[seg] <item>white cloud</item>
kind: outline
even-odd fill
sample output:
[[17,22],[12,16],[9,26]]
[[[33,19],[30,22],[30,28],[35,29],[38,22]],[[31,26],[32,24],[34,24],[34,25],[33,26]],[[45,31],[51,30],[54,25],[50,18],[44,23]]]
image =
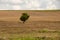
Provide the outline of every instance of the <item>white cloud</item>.
[[0,10],[6,9],[7,11],[8,9],[8,4],[4,5],[5,4],[0,4]]
[[27,8],[36,8],[37,6],[37,9],[40,5],[39,1],[35,0],[33,0],[29,1],[26,5]]
[[8,2],[8,0],[0,0],[0,2]]
[[24,1],[20,0],[9,0],[10,3],[16,3],[14,4],[18,3],[22,3]]
[[49,2],[47,5],[47,9],[51,9],[49,10],[53,9],[56,9],[57,8],[55,4],[54,5],[55,0],[51,0],[47,1]]
[[13,10],[17,10],[21,9],[19,5],[15,5],[11,7],[13,7]]
[[56,9],[56,6],[54,5],[48,5],[47,9],[51,9],[49,10],[53,9]]
[[48,9],[60,9],[60,4],[59,6],[60,2],[59,0],[0,0],[0,9],[6,9],[13,10],[11,9],[16,10],[42,10],[45,9],[43,10]]

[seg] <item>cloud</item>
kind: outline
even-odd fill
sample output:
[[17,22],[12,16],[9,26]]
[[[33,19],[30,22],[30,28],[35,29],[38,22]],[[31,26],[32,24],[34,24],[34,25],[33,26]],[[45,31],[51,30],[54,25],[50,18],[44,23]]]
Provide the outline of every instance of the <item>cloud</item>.
[[18,5],[11,6],[13,7],[13,10],[18,10],[22,8]]
[[52,0],[47,1],[49,2],[47,5],[47,9],[56,9],[57,8],[55,4],[55,0],[50,1]]
[[15,3],[13,4],[21,3],[24,1],[22,0],[9,0],[10,3]]
[[1,3],[5,2],[4,3],[7,2],[9,1],[7,0],[0,0],[0,2],[3,2]]
[[57,9],[60,9],[60,0],[56,0],[55,4],[56,4]]
[[13,10],[45,10],[50,9],[48,10],[55,9],[60,9],[60,5],[58,4],[60,4],[60,0],[0,0],[0,11],[1,9],[4,10],[2,9]]
[[8,5],[6,4],[7,5],[1,4],[0,5],[0,9],[3,10],[1,9],[6,9],[7,10],[8,9]]
[[39,8],[40,4],[38,0],[33,0],[26,2],[25,6],[26,5],[25,7],[29,9],[30,7],[30,9],[34,8],[32,9],[37,8]]

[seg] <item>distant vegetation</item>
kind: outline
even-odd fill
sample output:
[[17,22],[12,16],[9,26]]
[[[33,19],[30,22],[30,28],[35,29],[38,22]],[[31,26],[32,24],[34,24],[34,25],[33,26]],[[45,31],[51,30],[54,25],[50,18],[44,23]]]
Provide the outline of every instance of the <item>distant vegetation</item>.
[[24,24],[25,22],[29,17],[30,16],[26,13],[22,13],[22,16],[20,18],[21,22],[22,20]]

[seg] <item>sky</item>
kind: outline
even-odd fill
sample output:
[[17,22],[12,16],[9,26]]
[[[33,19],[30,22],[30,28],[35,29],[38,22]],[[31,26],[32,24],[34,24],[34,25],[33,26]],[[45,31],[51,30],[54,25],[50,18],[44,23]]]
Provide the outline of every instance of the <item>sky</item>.
[[55,10],[60,9],[60,0],[0,0],[0,10]]

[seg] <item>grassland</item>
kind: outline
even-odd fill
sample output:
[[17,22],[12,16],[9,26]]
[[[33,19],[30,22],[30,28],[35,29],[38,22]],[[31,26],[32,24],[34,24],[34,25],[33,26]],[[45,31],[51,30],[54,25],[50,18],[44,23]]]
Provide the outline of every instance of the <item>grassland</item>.
[[[0,11],[0,15],[2,15],[2,16],[0,16],[0,40],[60,40],[60,18],[59,17],[60,17],[60,11],[57,11],[55,12],[55,11],[53,12],[48,11],[48,12],[36,12],[34,11],[34,12],[32,12],[31,11],[29,12],[29,11],[27,12],[28,13],[30,14],[30,18],[25,22],[25,24],[23,24],[19,19],[19,17],[20,17],[21,13],[23,13],[24,11],[21,12],[21,11],[19,12],[19,11]],[[41,16],[41,13],[43,13],[44,15]],[[44,13],[47,13],[46,15]],[[48,16],[47,14],[49,14]],[[26,11],[25,11],[26,12]],[[2,14],[1,14],[2,13]],[[51,14],[50,13],[51,13]],[[53,14],[53,15],[52,15]]]

